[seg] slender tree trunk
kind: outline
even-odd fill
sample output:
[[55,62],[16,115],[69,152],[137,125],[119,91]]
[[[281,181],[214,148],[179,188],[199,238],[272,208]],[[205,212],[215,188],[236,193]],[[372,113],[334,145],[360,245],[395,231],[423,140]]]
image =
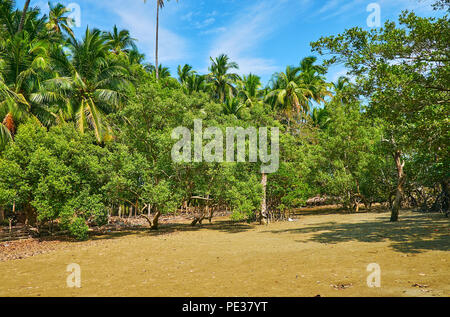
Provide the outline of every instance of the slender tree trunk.
[[393,222],[398,221],[399,210],[400,208],[403,195],[403,186],[405,182],[406,177],[403,170],[405,162],[404,161],[402,162],[401,156],[401,152],[397,150],[394,154],[394,158],[397,170],[397,186],[395,199],[392,206],[392,209],[390,221]]
[[262,173],[262,176],[261,183],[263,187],[263,196],[261,202],[261,209],[257,219],[261,225],[262,223],[263,217],[266,217],[267,210],[266,197],[267,179],[267,175],[266,173]]
[[4,211],[3,207],[0,207],[0,224],[4,221],[5,217]]
[[160,8],[159,1],[157,0],[157,7],[156,26],[156,38],[155,57],[155,67],[156,79],[159,79],[158,59],[158,54],[159,36],[159,12]]
[[151,227],[151,230],[157,230],[159,225],[159,218],[161,214],[162,213],[158,210],[157,209],[155,216],[154,215]]
[[442,199],[442,209],[448,216],[449,207],[450,203],[450,199],[449,182],[445,180],[441,182],[443,196]]
[[22,31],[23,29],[26,16],[30,2],[30,0],[26,0],[21,17],[18,29],[18,33]]

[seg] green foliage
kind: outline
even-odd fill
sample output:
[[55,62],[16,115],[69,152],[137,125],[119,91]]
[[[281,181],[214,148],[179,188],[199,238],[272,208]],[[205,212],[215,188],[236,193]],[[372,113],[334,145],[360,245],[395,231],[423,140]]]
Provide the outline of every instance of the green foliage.
[[[129,32],[115,27],[110,33],[87,28],[82,39],[76,39],[70,27],[67,8],[60,4],[51,7],[49,17],[40,15],[39,9],[30,9],[22,30],[17,33],[20,15],[11,0],[0,4],[0,200],[0,204],[11,217],[13,209],[27,214],[27,220],[36,220],[39,224],[56,223],[80,240],[88,238],[89,226],[105,225],[109,212],[131,205],[138,214],[147,209],[157,214],[168,214],[186,203],[226,207],[235,220],[254,220],[260,210],[264,191],[261,181],[260,163],[174,162],[171,157],[173,128],[183,126],[193,131],[194,119],[202,119],[203,128],[218,127],[225,136],[226,127],[280,127],[280,163],[278,171],[269,175],[265,194],[269,211],[282,213],[305,205],[307,199],[319,194],[333,197],[346,208],[357,207],[358,203],[391,202],[395,193],[404,185],[409,200],[417,200],[416,193],[448,193],[449,166],[448,93],[450,74],[448,63],[450,35],[448,15],[425,19],[407,11],[401,15],[398,24],[388,21],[383,28],[366,31],[356,27],[312,43],[313,51],[332,56],[322,65],[318,65],[316,57],[310,56],[274,75],[271,84],[262,90],[260,77],[254,74],[241,77],[234,72],[239,66],[224,54],[212,59],[208,74],[200,74],[187,64],[178,68],[178,80],[172,77],[168,68],[147,63]],[[335,62],[343,62],[354,80],[342,76],[336,83],[325,82],[326,67]],[[403,162],[408,181],[403,185],[398,175]],[[448,8],[444,1],[438,1],[436,7]],[[391,159],[400,156],[396,167]]]

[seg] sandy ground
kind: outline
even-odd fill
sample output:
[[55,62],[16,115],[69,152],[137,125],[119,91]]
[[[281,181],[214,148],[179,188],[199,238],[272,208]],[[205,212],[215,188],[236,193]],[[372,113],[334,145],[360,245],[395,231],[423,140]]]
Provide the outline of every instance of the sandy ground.
[[[403,211],[399,223],[389,223],[389,213],[336,214],[322,210],[320,214],[304,212],[292,222],[274,223],[267,226],[257,226],[233,223],[224,218],[216,219],[213,223],[194,228],[186,224],[166,225],[159,233],[152,233],[146,230],[116,233],[98,237],[86,242],[65,242],[43,254],[39,254],[25,258],[0,262],[0,296],[290,296],[450,296],[450,232],[449,219],[438,214],[428,215]],[[66,282],[69,273],[65,271],[69,263],[78,263],[81,268],[81,288],[68,288]],[[381,269],[381,287],[369,288],[366,281],[369,274],[366,267],[371,263],[377,263]]]

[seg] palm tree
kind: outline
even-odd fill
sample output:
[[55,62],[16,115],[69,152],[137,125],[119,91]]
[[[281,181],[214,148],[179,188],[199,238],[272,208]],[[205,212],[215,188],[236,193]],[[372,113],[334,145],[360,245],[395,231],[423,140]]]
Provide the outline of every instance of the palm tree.
[[[156,79],[159,79],[159,73],[158,56],[159,36],[159,11],[164,7],[165,3],[165,1],[170,1],[168,0],[156,0],[157,7],[156,24],[156,38],[155,57],[155,65],[156,65],[155,69],[156,75]],[[144,0],[144,3],[146,3],[146,0]]]
[[238,82],[238,88],[239,94],[243,99],[245,104],[250,106],[261,96],[262,92],[260,89],[261,87],[261,80],[259,76],[252,74],[247,75],[249,76],[244,76],[242,80]]
[[84,132],[86,128],[92,128],[99,143],[108,132],[109,128],[105,120],[105,115],[119,108],[125,99],[125,91],[130,88],[129,73],[127,69],[114,59],[108,58],[109,46],[105,43],[100,31],[96,29],[91,30],[87,28],[83,40],[70,39],[69,45],[70,55],[68,56],[60,49],[53,50],[52,61],[57,73],[62,75],[47,80],[43,83],[44,91],[33,94],[32,101],[42,104],[59,105],[58,112],[54,114],[60,120],[70,119],[74,120],[80,132]]
[[14,135],[16,131],[16,125],[14,112],[14,105],[19,105],[28,106],[28,103],[24,100],[22,96],[18,95],[7,86],[2,75],[2,73],[4,62],[0,58],[0,117],[4,116],[3,122],[0,122],[0,149],[4,148],[7,143],[12,140]]
[[236,81],[240,80],[240,76],[234,73],[228,73],[232,69],[239,69],[237,63],[231,62],[229,56],[223,54],[218,57],[214,59],[210,57],[212,63],[209,69],[210,73],[208,76],[209,80],[212,84],[214,91],[215,96],[220,102],[224,102],[227,96],[232,96],[236,89],[233,85]]
[[303,59],[300,63],[299,72],[300,70],[299,78],[301,82],[308,90],[312,92],[312,100],[319,103],[324,102],[324,98],[328,96],[332,96],[332,94],[329,90],[330,84],[326,83],[326,79],[324,76],[326,73],[326,68],[319,65],[315,65],[317,58],[313,56],[310,56]]
[[18,117],[36,116],[42,123],[48,123],[52,120],[51,115],[44,106],[32,103],[31,95],[41,88],[41,83],[52,75],[48,55],[49,43],[43,40],[32,38],[25,28],[22,32],[14,34],[0,43],[0,56],[3,65],[0,70],[2,74],[3,92],[3,97],[0,101],[2,114],[9,116],[7,121],[16,126]]
[[238,115],[243,106],[239,99],[235,97],[228,97],[223,104],[223,110],[226,115]]
[[133,49],[129,51],[127,55],[128,57],[128,61],[130,65],[134,65],[137,64],[141,65],[145,58],[145,55],[139,52],[140,51],[136,48],[133,48]]
[[182,68],[181,65],[179,65],[177,70],[180,84],[184,84],[190,75],[197,73],[194,71],[192,66],[187,64],[185,64]]
[[158,75],[161,79],[170,77],[171,75],[168,67],[165,67],[160,64],[157,69],[153,64],[146,64],[144,67],[144,69],[156,78],[159,78],[157,77]]
[[310,100],[313,96],[313,92],[303,85],[299,77],[300,68],[298,67],[287,66],[285,72],[276,73],[272,79],[272,84],[271,91],[266,95],[265,100],[275,108],[279,108],[289,119],[293,117],[294,114],[298,115],[302,113],[308,113],[309,111]]
[[325,129],[330,121],[330,115],[327,108],[323,108],[314,108],[311,114],[310,114],[313,124],[321,129]]
[[185,87],[188,93],[191,94],[194,92],[207,91],[208,89],[207,79],[206,75],[199,75],[195,73],[194,73],[187,77],[187,78],[185,82]]
[[48,55],[49,43],[46,38],[45,25],[45,17],[38,17],[39,9],[27,10],[28,17],[26,22],[21,25],[21,32],[17,32],[17,27],[20,23],[19,11],[14,9],[14,1],[7,0],[0,4],[0,121],[0,143],[4,144],[8,141],[13,139],[17,126],[23,118],[31,117],[38,118],[41,122],[50,122],[51,114],[45,107],[32,103],[31,98],[32,93],[38,90],[41,85],[42,81],[52,76]]
[[132,49],[136,49],[135,40],[133,37],[132,39],[128,30],[121,30],[120,32],[115,24],[112,32],[104,32],[103,35],[105,42],[112,51],[116,55],[122,52],[128,53],[130,48]]
[[335,94],[334,98],[338,100],[339,100],[340,103],[347,104],[357,99],[356,95],[350,90],[354,87],[353,86],[351,82],[349,78],[345,76],[342,76],[338,78],[337,82],[333,82],[332,85]]
[[73,38],[76,38],[70,26],[73,22],[73,19],[66,16],[66,14],[71,11],[63,5],[59,3],[54,7],[49,1],[48,4],[50,9],[49,14],[49,20],[46,26],[48,30],[57,34],[61,34],[63,29],[67,33]]
[[26,0],[26,2],[25,2],[21,17],[18,29],[17,30],[18,33],[20,33],[23,29],[26,16],[29,7],[30,1],[31,0]]

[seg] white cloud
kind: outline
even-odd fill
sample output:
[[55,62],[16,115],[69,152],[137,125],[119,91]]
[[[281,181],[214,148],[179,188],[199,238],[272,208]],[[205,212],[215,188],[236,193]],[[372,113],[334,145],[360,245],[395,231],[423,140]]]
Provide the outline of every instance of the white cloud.
[[330,10],[334,8],[340,3],[343,1],[341,0],[330,0],[316,13],[321,14]]
[[[371,2],[370,1],[364,0],[355,0],[351,1],[346,3],[347,4],[342,4],[335,8],[333,6],[334,12],[331,13],[323,17],[323,21],[337,16],[343,15],[345,13],[349,13],[349,12],[354,14],[359,11],[364,12],[365,12],[367,4]],[[332,10],[329,7],[327,11],[328,11]],[[361,8],[358,11],[357,8]]]
[[202,35],[206,35],[215,34],[226,32],[227,28],[225,27],[219,27],[215,28],[210,28],[199,33]]
[[215,57],[223,53],[228,55],[231,59],[239,64],[239,69],[238,73],[242,74],[251,73],[258,73],[262,75],[271,73],[278,68],[273,60],[269,58],[263,58],[255,54],[255,50],[277,27],[276,20],[279,16],[278,13],[284,2],[275,3],[272,1],[260,1],[256,5],[243,9],[239,15],[227,26],[221,30],[226,31],[212,43],[212,48],[209,53],[208,60],[209,64],[209,56]]
[[209,18],[208,18],[200,22],[196,22],[195,24],[195,28],[200,29],[204,28],[209,26],[215,22],[215,18],[211,18],[213,17]]

